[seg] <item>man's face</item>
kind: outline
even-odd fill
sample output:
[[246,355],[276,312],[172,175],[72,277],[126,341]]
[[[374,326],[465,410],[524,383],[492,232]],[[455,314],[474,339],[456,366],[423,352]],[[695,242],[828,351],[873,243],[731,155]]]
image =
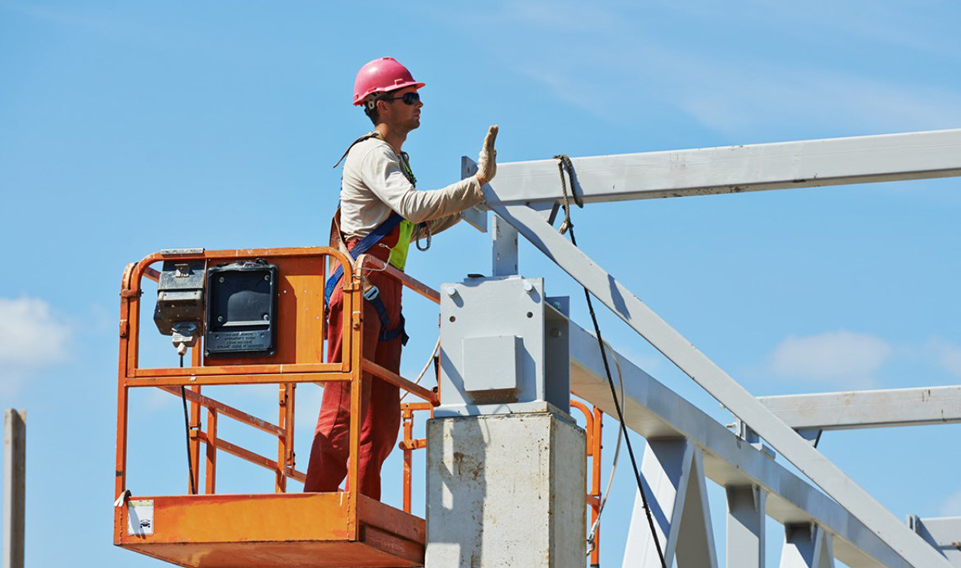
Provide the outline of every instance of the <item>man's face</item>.
[[423,103],[419,101],[410,106],[401,99],[405,93],[413,93],[418,90],[414,87],[407,87],[407,88],[392,92],[390,97],[394,100],[384,101],[387,107],[381,114],[381,119],[386,122],[392,127],[400,129],[408,132],[417,128],[420,126],[421,107],[423,107]]

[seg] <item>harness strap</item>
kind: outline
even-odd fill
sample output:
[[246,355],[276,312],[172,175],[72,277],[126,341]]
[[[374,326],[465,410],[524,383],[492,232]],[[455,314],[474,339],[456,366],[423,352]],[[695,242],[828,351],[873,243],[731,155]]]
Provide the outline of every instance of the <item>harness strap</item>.
[[335,170],[346,157],[349,152],[355,145],[371,138],[381,138],[380,132],[375,131],[365,135],[358,138],[353,142],[350,145],[338,161],[334,165],[333,167]]
[[[380,337],[380,342],[388,342],[400,337],[403,345],[407,344],[409,337],[405,330],[405,319],[401,313],[400,321],[397,327],[390,329],[390,318],[386,307],[380,296],[378,287],[373,286],[363,294],[366,301],[370,302],[377,314],[382,326]],[[357,259],[381,240],[403,221],[403,217],[393,212],[387,219],[359,242],[349,251],[352,258]],[[343,277],[343,267],[339,265],[327,282],[325,288],[325,304],[329,305],[330,297]]]
[[380,342],[388,342],[400,337],[403,347],[407,344],[409,337],[406,333],[405,328],[405,319],[401,313],[399,325],[393,329],[388,330],[390,323],[390,318],[383,300],[380,298],[378,289],[374,287],[375,294],[365,295],[365,299],[371,303],[375,310],[382,325],[382,329],[380,335]]
[[399,325],[394,329],[390,331],[383,331],[381,334],[381,342],[388,342],[400,337],[401,339],[402,346],[406,346],[408,342],[409,337],[405,330],[405,320],[402,314],[401,316]]
[[[369,250],[381,240],[385,237],[397,226],[403,221],[402,217],[394,212],[389,217],[359,242],[349,251],[352,258],[356,260],[360,256]],[[325,289],[325,303],[329,303],[330,297],[339,282],[343,276],[343,267],[339,265],[328,280]]]

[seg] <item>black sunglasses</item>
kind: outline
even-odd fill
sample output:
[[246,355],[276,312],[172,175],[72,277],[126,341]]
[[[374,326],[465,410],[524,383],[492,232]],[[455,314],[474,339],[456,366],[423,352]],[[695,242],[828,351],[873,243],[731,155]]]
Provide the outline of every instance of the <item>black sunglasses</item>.
[[408,92],[399,97],[389,97],[379,98],[378,100],[390,101],[401,100],[407,105],[414,105],[420,102],[420,97],[419,93],[415,92]]

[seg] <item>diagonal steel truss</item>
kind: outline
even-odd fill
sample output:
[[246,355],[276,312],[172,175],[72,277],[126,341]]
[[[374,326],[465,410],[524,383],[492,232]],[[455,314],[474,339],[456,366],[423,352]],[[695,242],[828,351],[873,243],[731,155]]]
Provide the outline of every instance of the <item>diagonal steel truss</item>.
[[[597,298],[755,432],[908,564],[917,568],[951,568],[951,562],[897,518],[695,346],[582,251],[571,244],[544,217],[543,210],[557,207],[560,200],[557,163],[552,160],[501,164],[494,184],[484,187],[488,207]],[[961,130],[940,131],[715,148],[573,159],[574,171],[573,190],[586,203],[698,195],[956,176],[961,176]],[[508,228],[495,226],[495,273],[516,267],[516,249],[502,239],[517,238]],[[462,173],[470,175],[472,166],[466,158],[462,163]],[[811,542],[825,547],[819,535],[811,533]]]

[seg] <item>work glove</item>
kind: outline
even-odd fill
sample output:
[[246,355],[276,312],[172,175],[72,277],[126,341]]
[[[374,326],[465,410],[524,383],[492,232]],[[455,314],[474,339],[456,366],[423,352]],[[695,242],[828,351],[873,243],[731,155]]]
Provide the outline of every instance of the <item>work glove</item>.
[[489,129],[484,140],[483,145],[478,158],[478,169],[477,176],[482,185],[491,181],[496,176],[496,150],[494,146],[499,127],[493,124]]

